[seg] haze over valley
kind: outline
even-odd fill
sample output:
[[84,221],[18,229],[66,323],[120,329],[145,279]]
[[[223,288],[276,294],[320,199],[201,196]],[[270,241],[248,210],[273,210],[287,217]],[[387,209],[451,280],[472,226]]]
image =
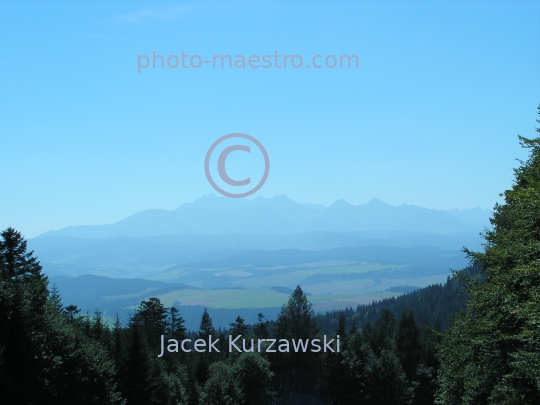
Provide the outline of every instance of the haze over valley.
[[299,204],[284,196],[246,200],[229,199],[210,195],[191,203],[184,204],[174,211],[150,210],[140,212],[113,224],[94,226],[75,226],[48,232],[29,240],[29,248],[35,251],[46,273],[60,288],[65,304],[76,304],[84,311],[92,312],[98,308],[110,319],[118,313],[125,319],[141,300],[157,295],[166,305],[181,307],[189,326],[195,328],[205,306],[212,311],[217,325],[227,326],[232,314],[241,311],[248,322],[254,321],[257,313],[262,311],[272,318],[298,284],[308,293],[316,311],[340,309],[394,296],[431,284],[444,282],[452,269],[462,269],[468,262],[461,250],[463,246],[479,249],[479,234],[489,223],[490,211],[477,208],[466,210],[433,210],[410,205],[392,206],[375,199],[363,205],[355,206],[340,200],[328,207],[312,204]]

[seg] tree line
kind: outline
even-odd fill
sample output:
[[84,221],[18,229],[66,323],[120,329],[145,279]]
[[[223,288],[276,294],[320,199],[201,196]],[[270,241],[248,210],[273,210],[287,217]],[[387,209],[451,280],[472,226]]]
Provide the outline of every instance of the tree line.
[[[113,325],[106,323],[98,310],[91,316],[83,316],[75,305],[63,305],[58,289],[50,286],[38,262],[20,233],[10,227],[1,233],[0,246],[0,398],[3,404],[187,404],[420,404],[466,405],[487,404],[540,404],[540,138],[530,139],[520,137],[521,145],[529,150],[529,157],[516,169],[513,187],[502,195],[505,203],[496,205],[490,228],[484,232],[485,248],[483,252],[465,251],[473,266],[457,274],[443,286],[434,286],[380,303],[316,316],[300,285],[296,288],[274,322],[268,322],[262,313],[256,325],[247,325],[239,315],[226,330],[214,329],[209,312],[204,310],[198,331],[187,331],[178,308],[167,308],[155,297],[144,300],[123,326],[118,316]],[[340,337],[342,350],[333,352],[229,352],[225,347],[227,335],[258,339],[312,339],[323,334]],[[220,339],[220,351],[167,353],[159,358],[161,339],[206,339],[211,335]]]
[[454,273],[458,277],[448,277],[444,284],[436,284],[423,287],[411,292],[395,297],[388,298],[365,305],[359,305],[354,309],[350,307],[343,310],[336,310],[316,315],[322,331],[328,333],[335,330],[341,316],[343,313],[348,328],[360,328],[369,323],[373,325],[379,318],[383,310],[388,309],[395,317],[399,317],[402,312],[409,309],[413,310],[418,325],[430,327],[438,331],[444,331],[451,325],[453,314],[465,309],[470,295],[463,291],[467,283],[465,279],[473,279],[480,283],[484,280],[484,274],[479,267],[473,265]]
[[[2,402],[8,404],[35,404],[42,403],[71,404],[74,400],[83,404],[313,404],[331,403],[336,404],[355,403],[361,397],[366,404],[395,403],[432,403],[435,389],[435,341],[427,328],[420,329],[411,310],[404,311],[398,319],[387,309],[383,310],[380,317],[372,326],[368,323],[360,329],[353,325],[348,328],[343,312],[335,329],[328,333],[332,339],[340,335],[341,347],[339,352],[246,352],[228,351],[227,336],[260,339],[312,339],[322,335],[321,327],[305,294],[298,285],[274,322],[269,322],[261,312],[255,325],[247,325],[242,317],[238,316],[228,330],[214,329],[209,312],[204,310],[198,331],[187,331],[178,308],[166,308],[156,296],[143,301],[124,326],[118,316],[113,325],[109,325],[98,310],[94,315],[81,315],[76,305],[63,305],[59,291],[53,286],[49,289],[48,281],[35,257],[26,251],[26,241],[19,232],[9,228],[1,233],[0,250],[1,265],[0,314],[0,385]],[[206,339],[211,335],[218,340],[218,351],[166,353],[159,357],[162,334],[165,340]]]

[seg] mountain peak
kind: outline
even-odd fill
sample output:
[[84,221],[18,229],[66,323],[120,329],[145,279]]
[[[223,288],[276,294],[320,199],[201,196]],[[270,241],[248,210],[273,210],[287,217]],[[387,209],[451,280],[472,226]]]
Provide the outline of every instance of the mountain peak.
[[388,206],[388,204],[387,204],[381,200],[376,198],[373,198],[368,202],[364,205],[373,206]]
[[412,205],[395,207],[375,198],[363,205],[353,205],[340,198],[329,207],[316,204],[297,203],[284,195],[270,197],[258,197],[251,200],[226,198],[210,193],[190,203],[185,203],[173,211],[151,210],[140,212],[114,224],[88,227],[74,227],[46,233],[50,235],[60,235],[96,238],[122,236],[208,235],[238,234],[251,235],[281,235],[307,232],[394,231],[409,231],[445,234],[475,231],[489,224],[487,213],[479,212],[475,210],[461,211],[440,211],[423,208]]
[[340,200],[336,200],[331,206],[336,207],[342,207],[347,206],[352,204],[347,203],[344,199],[338,199]]

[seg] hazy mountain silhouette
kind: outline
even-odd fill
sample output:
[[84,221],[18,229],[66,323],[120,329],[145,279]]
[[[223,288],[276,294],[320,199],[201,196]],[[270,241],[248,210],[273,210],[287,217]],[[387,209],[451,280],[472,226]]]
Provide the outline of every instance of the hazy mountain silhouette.
[[476,233],[489,224],[490,211],[477,208],[470,210],[434,210],[411,205],[391,206],[377,199],[372,200],[365,204],[355,206],[340,199],[328,207],[316,204],[303,204],[297,203],[284,196],[269,198],[258,197],[252,200],[227,198],[208,195],[192,203],[186,203],[172,211],[155,209],[139,212],[113,224],[90,226],[73,226],[45,233],[39,236],[67,236],[87,238],[104,238],[122,236],[207,235],[287,235],[317,231],[332,232],[346,232],[363,231],[372,232],[409,231],[438,234]]

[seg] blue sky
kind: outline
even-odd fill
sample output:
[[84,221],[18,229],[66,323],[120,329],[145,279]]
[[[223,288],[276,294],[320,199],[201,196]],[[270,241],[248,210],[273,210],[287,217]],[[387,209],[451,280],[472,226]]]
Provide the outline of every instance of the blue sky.
[[[510,187],[515,159],[526,156],[517,143],[517,134],[534,137],[536,108],[540,101],[540,1],[476,2],[463,1],[301,2],[47,2],[0,2],[0,8],[0,228],[15,227],[28,237],[70,225],[111,223],[148,208],[171,209],[214,192],[204,175],[204,157],[211,144],[226,133],[239,132],[254,136],[266,147],[272,164],[267,183],[254,196],[272,197],[283,194],[297,201],[328,205],[341,198],[358,205],[376,197],[390,204],[413,204],[431,208],[492,208],[500,192]],[[307,61],[314,55],[358,54],[358,69],[276,69],[149,68],[137,73],[137,56],[154,52],[164,55],[197,54],[207,59],[216,54],[244,55],[297,54]],[[228,161],[231,176],[240,179],[261,170],[255,154],[232,153]]]

